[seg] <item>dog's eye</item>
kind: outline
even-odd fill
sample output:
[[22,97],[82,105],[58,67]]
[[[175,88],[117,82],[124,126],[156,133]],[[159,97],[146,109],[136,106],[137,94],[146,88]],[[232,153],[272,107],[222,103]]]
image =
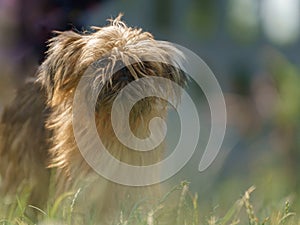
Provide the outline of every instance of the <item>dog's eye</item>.
[[118,80],[121,81],[132,81],[133,79],[133,77],[131,76],[125,75],[127,74],[122,74],[121,77],[120,75]]
[[116,82],[121,82],[125,81],[130,82],[134,80],[134,78],[127,67],[123,67],[123,68],[114,74],[112,79],[113,83]]

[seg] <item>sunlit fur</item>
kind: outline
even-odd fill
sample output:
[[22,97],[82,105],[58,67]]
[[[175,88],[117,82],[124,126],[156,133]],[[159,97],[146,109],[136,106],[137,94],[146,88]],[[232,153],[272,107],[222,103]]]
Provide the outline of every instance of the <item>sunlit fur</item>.
[[[2,193],[17,193],[26,184],[32,192],[29,202],[43,208],[46,199],[59,195],[64,192],[81,190],[77,210],[96,211],[103,224],[107,220],[113,218],[125,201],[132,204],[142,198],[152,199],[159,194],[159,185],[142,188],[127,187],[110,182],[96,174],[85,161],[79,151],[74,138],[72,122],[72,112],[74,94],[80,79],[90,65],[105,57],[107,61],[104,66],[99,66],[98,74],[91,84],[91,90],[95,91],[101,86],[103,88],[99,95],[95,113],[95,119],[98,132],[101,139],[108,150],[114,157],[124,162],[134,165],[149,165],[161,160],[164,149],[164,142],[152,151],[142,153],[128,148],[120,143],[114,134],[110,120],[112,103],[118,93],[125,85],[133,80],[149,76],[165,77],[183,86],[185,82],[185,77],[178,69],[168,64],[179,51],[167,43],[155,41],[151,34],[140,29],[128,27],[122,22],[120,15],[105,27],[91,27],[95,32],[79,34],[72,31],[56,32],[57,36],[50,40],[46,59],[39,68],[36,82],[27,85],[21,90],[10,108],[6,109],[1,123],[0,164],[2,181],[1,185]],[[154,116],[167,117],[167,105],[166,101],[153,97],[142,100],[135,105],[131,111],[129,121],[133,133],[142,139],[149,136],[148,123]],[[50,170],[55,183],[55,195],[48,197],[48,187],[50,176]],[[129,64],[136,62],[113,74],[111,72],[117,63]],[[124,74],[128,76],[129,80],[119,79]],[[136,90],[135,95],[142,94],[140,90]],[[110,168],[117,173],[119,168]],[[158,176],[158,171],[154,171],[153,176]],[[111,167],[111,163],[107,161],[107,168]]]

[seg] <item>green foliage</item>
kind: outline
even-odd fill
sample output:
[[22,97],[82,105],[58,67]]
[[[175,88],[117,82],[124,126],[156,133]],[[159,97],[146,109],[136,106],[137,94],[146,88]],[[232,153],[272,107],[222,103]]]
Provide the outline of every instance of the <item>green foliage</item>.
[[299,102],[300,95],[300,91],[299,87],[300,81],[299,70],[296,66],[291,63],[282,55],[277,52],[272,51],[269,57],[268,65],[272,74],[273,74],[279,93],[280,100],[278,101],[277,108],[277,114],[278,122],[284,125],[296,125],[295,122],[299,123],[300,107],[300,100]]

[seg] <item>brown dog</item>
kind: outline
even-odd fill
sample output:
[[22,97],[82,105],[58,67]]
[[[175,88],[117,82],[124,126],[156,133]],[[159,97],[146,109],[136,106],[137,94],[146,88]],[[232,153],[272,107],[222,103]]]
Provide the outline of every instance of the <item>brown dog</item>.
[[[100,84],[103,88],[98,97],[94,115],[98,134],[108,150],[116,159],[129,164],[140,166],[149,165],[160,160],[164,151],[164,143],[149,152],[140,152],[129,148],[122,144],[115,135],[110,121],[112,104],[120,90],[129,83],[142,77],[152,76],[166,78],[182,86],[185,84],[185,77],[177,68],[162,62],[171,60],[175,48],[167,44],[158,44],[148,32],[128,27],[121,21],[120,16],[103,28],[93,27],[94,33],[79,34],[71,31],[61,32],[49,41],[49,49],[46,59],[40,67],[37,73],[37,81],[26,84],[18,91],[17,96],[10,107],[6,109],[2,117],[0,135],[1,139],[0,150],[1,193],[8,197],[20,193],[25,189],[31,191],[29,203],[42,208],[49,197],[49,188],[50,178],[53,173],[56,196],[70,190],[83,189],[81,198],[83,207],[78,207],[78,211],[84,208],[93,209],[104,224],[106,220],[113,218],[120,209],[123,201],[134,203],[139,199],[159,192],[157,187],[139,188],[128,187],[114,183],[98,176],[86,162],[83,158],[77,146],[74,138],[72,118],[74,93],[81,78],[89,66],[101,58],[105,57],[109,60],[104,64],[99,65],[100,74],[94,79],[91,90],[96,90]],[[149,135],[148,123],[154,116],[167,117],[167,102],[153,96],[142,100],[135,104],[130,113],[129,122],[133,133],[143,139]],[[118,63],[127,64],[125,68],[113,74],[110,73]],[[149,56],[158,61],[143,61]],[[140,95],[143,90],[137,90],[131,95]],[[132,58],[139,62],[128,65]],[[110,169],[110,161],[106,165]],[[119,168],[111,168],[117,172]]]

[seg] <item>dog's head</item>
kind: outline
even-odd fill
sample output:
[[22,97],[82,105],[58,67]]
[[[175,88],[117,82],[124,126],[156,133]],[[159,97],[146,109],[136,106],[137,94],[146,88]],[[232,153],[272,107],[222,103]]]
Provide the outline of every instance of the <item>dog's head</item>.
[[[90,88],[94,90],[101,87],[101,91],[98,98],[98,103],[107,103],[112,101],[122,88],[131,82],[140,78],[150,76],[163,77],[175,82],[183,87],[186,81],[185,75],[178,68],[171,65],[180,54],[178,50],[167,42],[157,42],[150,33],[144,32],[140,29],[128,27],[121,21],[121,15],[115,19],[110,21],[109,25],[105,27],[91,27],[95,32],[80,34],[72,31],[60,32],[56,32],[57,36],[53,38],[49,41],[49,48],[45,62],[41,65],[38,76],[38,80],[46,90],[48,98],[48,103],[52,106],[58,105],[73,98],[75,90],[80,80],[85,75],[88,68],[94,68],[93,81]],[[133,93],[138,95],[140,93]]]

